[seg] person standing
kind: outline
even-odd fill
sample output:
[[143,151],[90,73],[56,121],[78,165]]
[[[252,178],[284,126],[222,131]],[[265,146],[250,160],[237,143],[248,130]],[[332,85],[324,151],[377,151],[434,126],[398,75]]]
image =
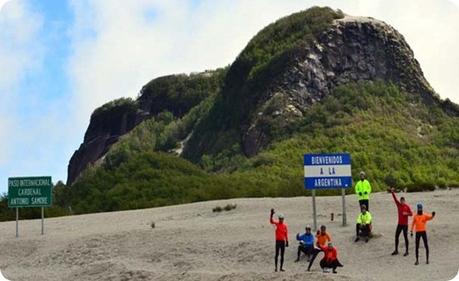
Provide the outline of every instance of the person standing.
[[364,205],[366,206],[366,210],[369,211],[369,201],[370,193],[373,191],[369,182],[366,178],[366,175],[364,171],[359,172],[360,180],[356,183],[355,188],[355,192],[357,195],[359,200],[359,204],[360,206]]
[[426,252],[426,264],[429,264],[429,252],[426,228],[427,221],[432,220],[435,216],[435,212],[432,212],[432,214],[423,214],[423,206],[420,202],[417,205],[417,214],[413,218],[411,226],[410,236],[413,237],[413,228],[416,232],[415,241],[415,248],[416,260],[415,265],[419,265],[418,257],[420,238],[422,238]]
[[286,224],[284,222],[284,216],[281,214],[278,215],[278,220],[277,222],[273,220],[273,215],[275,214],[275,210],[271,208],[270,219],[270,223],[276,226],[275,235],[275,272],[277,272],[278,266],[278,257],[280,252],[280,270],[281,272],[285,271],[283,267],[284,259],[285,247],[288,247],[289,243],[288,242],[288,228]]
[[371,213],[367,210],[365,205],[361,205],[361,212],[358,216],[357,218],[356,229],[356,237],[354,242],[356,242],[360,240],[360,236],[365,237],[365,242],[368,242],[369,238],[371,234],[371,229],[372,217]]
[[298,262],[300,259],[301,252],[305,253],[307,256],[307,260],[309,263],[311,255],[314,253],[314,237],[312,233],[311,232],[311,228],[308,224],[305,229],[305,233],[301,235],[298,233],[295,238],[299,241],[300,241],[300,245],[298,247],[297,258],[295,262]]
[[337,257],[337,250],[334,246],[333,248],[332,242],[328,242],[328,246],[327,247],[323,246],[321,246],[321,250],[324,252],[324,256],[320,262],[320,265],[324,273],[326,269],[327,268],[331,268],[333,269],[333,273],[337,274],[336,268],[339,267],[343,267],[343,266],[339,261]]
[[413,215],[411,209],[408,204],[406,204],[404,197],[401,197],[399,202],[394,192],[394,188],[391,188],[390,191],[392,195],[394,201],[397,207],[398,213],[398,223],[396,228],[395,237],[395,251],[391,255],[398,255],[399,236],[403,230],[403,234],[405,242],[405,251],[404,256],[408,256],[409,243],[408,238],[408,217]]

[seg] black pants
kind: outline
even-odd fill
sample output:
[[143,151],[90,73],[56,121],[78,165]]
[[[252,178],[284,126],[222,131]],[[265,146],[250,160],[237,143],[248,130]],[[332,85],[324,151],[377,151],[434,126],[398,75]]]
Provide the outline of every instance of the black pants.
[[279,253],[279,251],[281,256],[280,261],[280,269],[284,268],[283,267],[284,260],[285,246],[285,241],[281,240],[276,240],[275,247],[275,269],[277,270],[278,259]]
[[298,246],[298,250],[297,257],[299,260],[301,252],[306,253],[304,254],[309,255],[311,256],[314,252],[314,246],[312,245],[307,245],[301,244]]
[[426,252],[426,261],[430,260],[429,259],[429,251],[428,244],[427,235],[425,231],[421,231],[423,232],[416,232],[415,241],[415,245],[416,245],[415,249],[416,257],[416,261],[418,261],[418,254],[419,250],[420,238],[422,237],[424,245]]
[[395,249],[398,253],[399,237],[401,232],[403,231],[403,234],[405,242],[406,253],[408,253],[409,245],[408,236],[407,231],[408,233],[408,225],[402,225],[398,224],[396,229],[395,236]]
[[367,199],[361,199],[363,200],[359,200],[359,204],[361,208],[362,205],[365,205],[366,206],[366,210],[369,211],[369,200]]
[[343,265],[336,259],[332,261],[326,261],[324,257],[320,262],[320,266],[322,269],[326,267],[327,268],[332,268],[334,272],[335,271],[337,267],[342,267]]
[[313,263],[317,256],[322,250],[318,248],[313,248],[312,256],[309,263],[308,268],[307,270],[309,271]]
[[362,225],[358,223],[356,225],[356,235],[357,237],[361,236],[364,237],[368,237],[370,233],[370,225]]

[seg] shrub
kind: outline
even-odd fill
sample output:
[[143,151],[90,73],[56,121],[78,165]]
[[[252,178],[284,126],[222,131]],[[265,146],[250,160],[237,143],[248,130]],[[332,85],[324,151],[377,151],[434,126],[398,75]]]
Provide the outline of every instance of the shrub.
[[415,183],[407,184],[405,187],[408,193],[409,192],[418,192],[427,191],[431,191],[435,190],[435,185],[432,183],[424,182],[420,182],[422,183]]
[[228,204],[223,208],[225,211],[229,211],[236,208],[238,206],[235,204]]
[[221,208],[223,207],[217,206],[213,208],[212,211],[215,212],[220,212],[224,209]]
[[235,204],[227,204],[227,205],[223,207],[219,206],[214,207],[212,210],[214,212],[230,211],[231,210],[236,208],[238,206]]

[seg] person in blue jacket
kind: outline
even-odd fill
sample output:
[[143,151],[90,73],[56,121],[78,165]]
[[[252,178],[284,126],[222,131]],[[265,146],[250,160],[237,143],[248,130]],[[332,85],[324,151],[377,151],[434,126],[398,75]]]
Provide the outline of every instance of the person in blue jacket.
[[311,256],[314,252],[314,236],[311,232],[311,228],[308,224],[305,229],[305,233],[301,235],[299,233],[296,235],[296,239],[300,242],[298,249],[297,258],[295,262],[298,262],[300,259],[301,252],[305,253],[307,257],[307,261],[309,262]]

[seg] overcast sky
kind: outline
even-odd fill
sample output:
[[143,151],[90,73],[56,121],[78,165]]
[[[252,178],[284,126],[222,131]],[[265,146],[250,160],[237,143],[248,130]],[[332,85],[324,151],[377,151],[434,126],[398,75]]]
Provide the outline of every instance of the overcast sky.
[[400,31],[412,48],[428,80],[441,97],[459,103],[459,93],[456,89],[456,81],[459,76],[459,0],[324,0],[320,1],[274,0],[191,0],[187,1],[169,0],[90,1],[86,0],[0,0],[0,183],[0,192],[7,191],[7,178],[11,176],[34,175],[52,175],[54,181],[66,180],[68,160],[81,143],[92,111],[103,103],[119,97],[136,97],[141,87],[154,77],[174,73],[186,73],[216,68],[230,64],[251,38],[263,27],[279,18],[315,5],[339,8],[348,14],[374,17],[385,21]]

